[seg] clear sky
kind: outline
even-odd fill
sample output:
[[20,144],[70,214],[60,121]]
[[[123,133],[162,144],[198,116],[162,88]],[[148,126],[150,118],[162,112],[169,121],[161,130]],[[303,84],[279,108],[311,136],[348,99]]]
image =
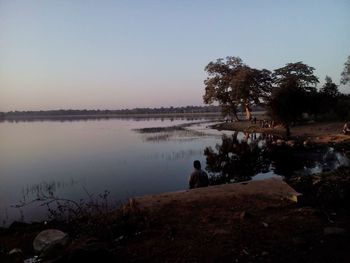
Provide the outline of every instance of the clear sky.
[[[59,0],[0,0],[0,111],[72,108],[77,109],[115,109],[139,107],[202,105],[203,81],[206,77],[204,68],[209,62],[221,57],[238,56],[251,67],[273,69],[283,66],[287,63],[301,61],[316,68],[315,72],[322,82],[327,74],[337,83],[350,50],[350,0],[344,0],[275,0],[210,1],[198,0],[119,1]],[[341,86],[340,91],[350,93],[350,86]]]

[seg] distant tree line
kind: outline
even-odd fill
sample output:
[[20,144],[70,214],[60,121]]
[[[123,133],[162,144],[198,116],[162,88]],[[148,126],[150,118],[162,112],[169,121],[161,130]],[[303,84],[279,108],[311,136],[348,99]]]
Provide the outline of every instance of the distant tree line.
[[[214,62],[210,62],[205,68],[208,76],[204,82],[205,86],[205,92],[203,99],[205,103],[210,104],[216,101],[221,105],[222,115],[238,121],[239,119],[237,113],[241,110],[246,113],[246,117],[249,121],[252,117],[251,112],[252,107],[259,105],[265,107],[272,119],[284,125],[286,129],[287,137],[290,133],[290,126],[303,119],[306,114],[316,120],[350,120],[350,95],[340,93],[336,84],[332,82],[331,78],[326,75],[325,84],[319,89],[315,88],[319,82],[318,78],[314,74],[314,68],[307,65],[301,62],[289,63],[284,67],[276,69],[272,72],[266,69],[259,70],[251,67],[243,63],[239,57],[228,57],[225,59],[219,59]],[[341,74],[341,84],[345,85],[350,82],[350,55],[345,65],[344,71]]]
[[87,116],[92,115],[96,116],[121,115],[148,114],[180,114],[203,113],[210,113],[221,112],[221,106],[209,105],[211,106],[196,106],[174,107],[146,108],[123,109],[119,110],[86,110],[88,109],[80,110],[76,110],[70,109],[66,110],[62,109],[58,110],[32,111],[20,111],[0,112],[0,117],[5,118],[28,117],[40,117],[71,116]]

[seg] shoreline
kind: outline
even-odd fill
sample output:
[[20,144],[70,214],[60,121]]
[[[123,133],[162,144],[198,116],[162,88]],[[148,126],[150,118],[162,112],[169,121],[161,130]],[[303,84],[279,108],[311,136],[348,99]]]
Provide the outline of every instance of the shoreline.
[[[344,135],[342,132],[343,122],[314,122],[291,127],[291,136],[290,140],[302,140],[306,141],[310,143],[319,144],[350,144],[350,135]],[[227,123],[222,123],[216,124],[211,126],[211,128],[219,130],[239,131],[243,132],[252,133],[259,133],[270,134],[282,137],[285,137],[285,129],[280,125],[273,128],[261,128],[258,123],[253,125],[250,121],[242,120],[242,121]]]
[[[25,258],[32,258],[35,254],[32,246],[34,238],[43,230],[58,229],[68,234],[70,238],[69,243],[47,248],[41,255],[46,258],[43,262],[78,262],[71,259],[78,255],[84,257],[93,258],[94,262],[101,261],[101,257],[107,259],[103,262],[165,262],[231,262],[233,258],[238,262],[282,262],[290,263],[302,260],[309,262],[348,262],[350,245],[347,241],[349,237],[350,223],[350,211],[345,205],[348,199],[330,199],[332,206],[320,207],[306,202],[319,194],[324,195],[329,182],[338,187],[332,178],[326,177],[317,191],[305,199],[294,189],[301,182],[297,181],[292,187],[280,179],[272,178],[259,181],[252,181],[212,186],[203,188],[136,197],[131,199],[125,205],[111,213],[90,215],[89,218],[79,218],[75,221],[65,222],[51,221],[31,224],[15,223],[6,229],[0,229],[0,262],[10,262],[6,253],[15,248],[21,249]],[[310,183],[312,187],[320,183],[319,178],[315,176]],[[348,178],[350,169],[338,178]]]

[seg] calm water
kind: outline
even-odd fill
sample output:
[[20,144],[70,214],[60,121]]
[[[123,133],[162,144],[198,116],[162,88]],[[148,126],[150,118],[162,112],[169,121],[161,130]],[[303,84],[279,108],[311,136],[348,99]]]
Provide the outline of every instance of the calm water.
[[[161,192],[186,189],[188,176],[192,169],[192,163],[194,159],[198,159],[205,163],[203,151],[206,146],[215,144],[221,137],[217,135],[204,135],[188,131],[181,131],[162,133],[142,134],[133,130],[148,127],[160,127],[171,126],[186,123],[203,121],[203,119],[148,119],[144,120],[118,119],[104,120],[70,121],[38,121],[13,123],[5,122],[0,123],[0,220],[11,220],[20,218],[20,211],[9,206],[17,203],[24,198],[28,201],[36,198],[37,190],[50,186],[56,196],[77,200],[81,198],[88,198],[84,188],[90,193],[99,194],[107,190],[111,191],[110,198],[116,200],[124,200],[129,197]],[[32,205],[24,211],[25,220],[35,220],[43,212],[36,205]]]
[[[233,132],[219,132],[208,127],[210,119],[111,119],[107,120],[55,121],[38,121],[11,123],[7,122],[0,123],[0,220],[8,223],[23,216],[26,221],[41,219],[46,209],[34,204],[28,206],[21,211],[10,206],[18,203],[25,198],[26,202],[35,199],[39,191],[51,190],[57,196],[75,200],[88,197],[86,190],[96,196],[106,190],[111,192],[109,199],[113,200],[123,200],[134,196],[187,189],[188,185],[188,177],[192,170],[193,160],[197,159],[202,162],[202,166],[206,167],[206,157],[203,152],[208,146],[218,150],[222,140],[222,133],[232,137]],[[242,133],[238,133],[236,138],[240,141],[244,140],[249,143],[254,140],[259,140],[259,145],[264,143],[266,139],[258,136],[248,138]],[[273,164],[261,171],[256,172],[258,178],[263,178],[274,174]],[[321,159],[304,168],[318,170],[326,153],[321,153]],[[138,130],[153,127],[166,127],[180,125],[180,129],[163,129]],[[336,163],[347,162],[346,158],[340,154],[335,153]],[[196,123],[191,125],[185,124]]]

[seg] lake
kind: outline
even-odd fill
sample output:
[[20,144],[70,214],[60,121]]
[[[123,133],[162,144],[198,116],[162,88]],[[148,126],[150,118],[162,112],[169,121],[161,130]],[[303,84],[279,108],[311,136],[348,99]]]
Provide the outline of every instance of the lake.
[[[257,141],[259,151],[266,152],[263,147],[269,139],[259,134],[250,135],[228,131],[219,131],[211,129],[209,125],[216,123],[214,118],[123,118],[83,120],[0,122],[0,220],[5,225],[14,220],[22,220],[29,221],[42,219],[47,209],[34,203],[21,209],[10,207],[22,201],[31,202],[41,193],[49,192],[58,197],[74,200],[85,199],[92,195],[96,198],[106,190],[110,192],[109,198],[111,202],[124,201],[129,197],[188,189],[188,178],[193,169],[193,161],[199,159],[204,169],[206,165],[205,149],[210,146],[213,152],[218,151],[223,143],[222,135],[225,134],[228,138],[234,137],[242,146],[242,142],[248,145],[243,149],[251,149],[252,142]],[[302,157],[307,162],[300,167],[306,171],[316,172],[321,171],[324,165],[332,164],[332,169],[344,164],[349,164],[346,156],[328,148],[319,151],[309,159]],[[257,153],[258,169],[251,170],[247,176],[260,179],[278,174],[283,175],[283,169],[277,169],[276,160],[261,161],[261,154]],[[210,172],[221,174],[220,167],[214,167]],[[240,154],[234,153],[232,158]],[[225,166],[222,161],[219,165]]]

